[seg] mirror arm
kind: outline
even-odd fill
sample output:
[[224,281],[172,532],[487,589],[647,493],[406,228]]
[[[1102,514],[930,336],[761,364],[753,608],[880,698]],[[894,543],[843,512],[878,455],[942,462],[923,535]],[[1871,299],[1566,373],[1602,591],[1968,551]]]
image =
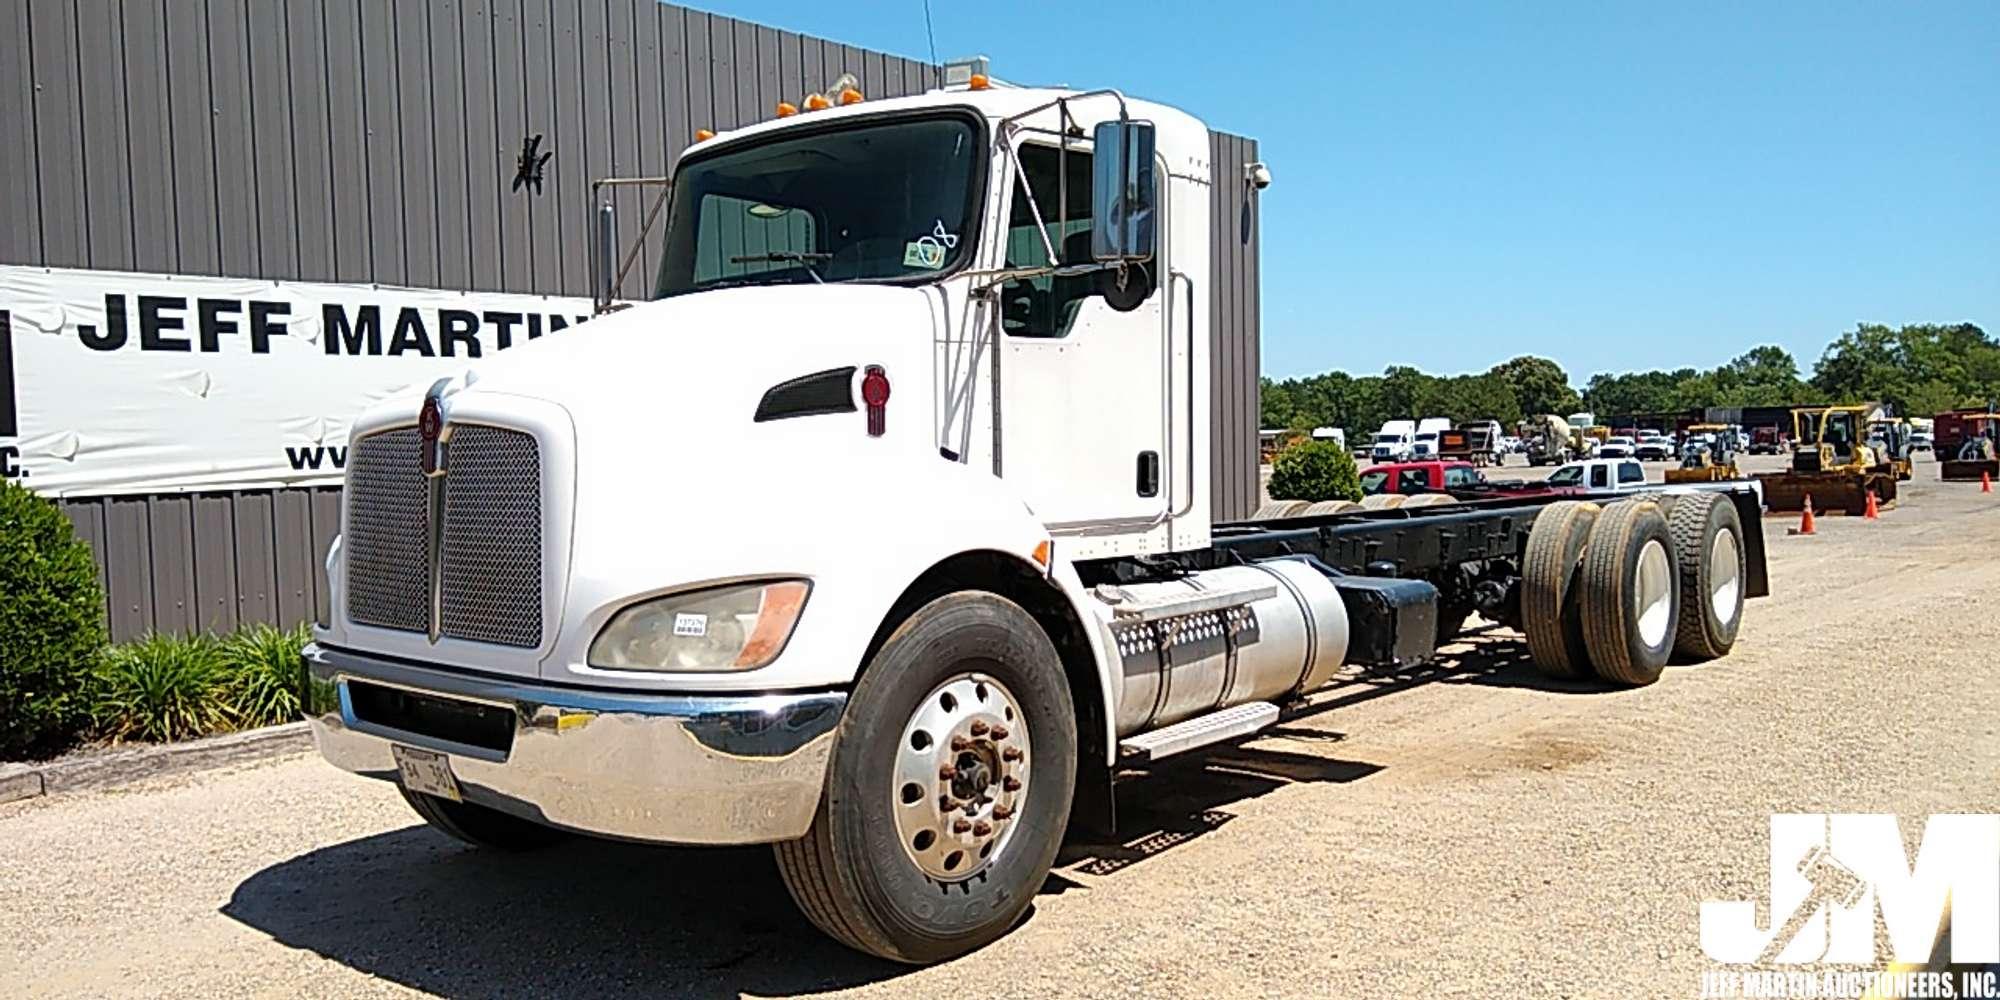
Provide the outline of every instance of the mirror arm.
[[[593,180],[591,187],[591,216],[595,230],[591,235],[591,252],[593,311],[600,314],[609,311],[663,206],[671,190],[671,178],[662,177],[602,178]],[[630,250],[614,274],[609,270],[616,251],[615,242],[606,239],[610,234],[609,222],[615,219],[613,206],[601,196],[604,188],[637,187],[658,185],[663,189],[649,209]]]
[[1003,125],[1002,144],[1016,172],[1016,177],[1033,217],[1051,267],[1060,264],[1053,246],[1048,237],[1045,222],[1028,181],[1015,144],[1014,127],[1011,121]]
[[1110,88],[1103,88],[1057,98],[1002,119],[1002,126],[1009,126],[1064,102],[1072,102],[1094,97],[1109,96],[1118,101],[1120,121],[1130,120],[1124,95],[1120,91]]

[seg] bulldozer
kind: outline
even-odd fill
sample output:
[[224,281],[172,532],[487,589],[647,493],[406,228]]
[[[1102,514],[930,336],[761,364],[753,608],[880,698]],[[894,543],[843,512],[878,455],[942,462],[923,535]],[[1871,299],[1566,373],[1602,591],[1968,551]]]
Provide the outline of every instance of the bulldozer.
[[1758,474],[1755,478],[1762,484],[1766,507],[1771,512],[1800,511],[1810,496],[1817,512],[1840,510],[1856,515],[1865,513],[1870,493],[1882,508],[1892,506],[1897,496],[1897,477],[1893,463],[1866,443],[1867,410],[1860,406],[1837,406],[1792,410],[1796,444],[1789,468],[1783,472]]
[[2000,448],[1996,448],[1996,438],[2000,438],[2000,412],[1955,411],[1938,415],[1934,425],[1936,432],[1936,451],[1943,481],[1978,481],[1984,476],[2000,480]]
[[1665,471],[1665,481],[1670,484],[1725,481],[1743,479],[1735,462],[1740,445],[1732,428],[1723,424],[1695,424],[1688,428],[1682,450],[1680,467]]

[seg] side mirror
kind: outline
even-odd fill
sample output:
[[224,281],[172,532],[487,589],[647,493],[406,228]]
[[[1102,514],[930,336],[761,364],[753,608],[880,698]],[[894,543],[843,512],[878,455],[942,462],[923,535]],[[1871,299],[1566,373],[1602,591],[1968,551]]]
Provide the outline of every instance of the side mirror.
[[595,313],[600,314],[610,311],[616,291],[613,287],[617,243],[615,229],[616,216],[612,204],[605,203],[597,206],[592,214],[593,236],[589,263]]
[[1156,235],[1156,177],[1154,169],[1155,131],[1151,122],[1116,121],[1097,124],[1094,133],[1094,170],[1092,196],[1092,253],[1097,260],[1143,260],[1154,256]]

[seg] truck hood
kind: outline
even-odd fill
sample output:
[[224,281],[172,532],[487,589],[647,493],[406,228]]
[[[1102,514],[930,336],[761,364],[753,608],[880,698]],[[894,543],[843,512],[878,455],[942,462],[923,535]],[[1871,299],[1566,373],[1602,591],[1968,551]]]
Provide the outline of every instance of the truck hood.
[[632,307],[510,350],[475,366],[472,391],[509,393],[559,402],[581,423],[614,412],[641,408],[652,421],[684,416],[698,418],[704,426],[749,421],[765,391],[779,382],[832,368],[901,362],[897,388],[913,393],[929,383],[928,374],[934,298],[920,289],[875,285],[804,285],[728,289],[687,295]]

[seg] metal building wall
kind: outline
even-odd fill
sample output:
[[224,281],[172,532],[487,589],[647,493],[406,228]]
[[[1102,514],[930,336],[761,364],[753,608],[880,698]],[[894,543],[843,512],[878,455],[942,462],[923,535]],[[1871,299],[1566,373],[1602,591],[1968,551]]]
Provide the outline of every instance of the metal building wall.
[[[588,295],[588,183],[599,176],[662,175],[699,128],[725,129],[771,116],[772,108],[852,71],[869,97],[901,96],[933,86],[934,70],[921,62],[646,0],[7,0],[0,4],[0,173],[0,263],[263,278],[363,282],[470,290]],[[539,133],[549,159],[542,194],[511,190],[523,141]],[[637,234],[646,194],[629,190],[618,195],[620,233]]]
[[[589,180],[602,176],[664,175],[698,128],[726,129],[769,116],[771,109],[852,71],[869,97],[901,96],[933,86],[934,69],[921,62],[646,0],[0,0],[0,263],[587,296]],[[64,507],[98,555],[115,640],[154,630],[221,630],[256,621],[290,624],[325,613],[324,553],[338,527],[338,490],[281,490],[65,500]],[[1254,142],[1215,135],[1218,282],[1213,303],[1217,518],[1247,516],[1256,497],[1256,243],[1254,213],[1239,236],[1240,164],[1255,154]],[[511,188],[524,140],[538,133],[549,158],[541,194]],[[649,192],[619,193],[619,232],[637,234]],[[642,295],[658,256],[653,240],[625,291]]]
[[1260,276],[1259,261],[1260,221],[1255,190],[1245,181],[1245,166],[1258,160],[1256,141],[1215,131],[1211,135],[1213,293],[1210,297],[1210,347],[1214,380],[1211,387],[1211,482],[1214,521],[1245,519],[1253,514],[1260,503],[1259,471]]

